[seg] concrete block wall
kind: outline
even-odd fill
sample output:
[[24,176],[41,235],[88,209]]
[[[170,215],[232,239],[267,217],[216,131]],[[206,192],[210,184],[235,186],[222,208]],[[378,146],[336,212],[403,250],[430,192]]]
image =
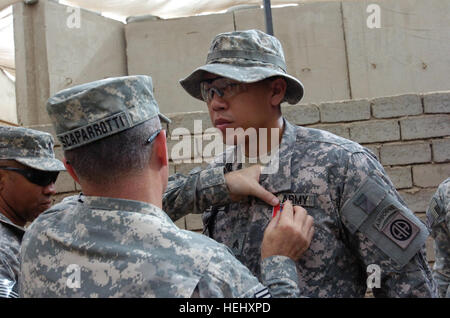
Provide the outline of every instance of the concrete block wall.
[[[416,0],[365,0],[353,1],[327,1],[302,3],[297,7],[272,8],[274,33],[283,45],[288,73],[300,79],[306,87],[303,102],[316,103],[330,101],[381,97],[402,94],[449,90],[450,57],[447,44],[450,27],[448,16],[450,2],[439,0],[420,1]],[[178,82],[197,67],[204,64],[211,39],[218,33],[256,28],[265,31],[264,13],[262,9],[255,8],[207,16],[186,17],[181,19],[161,20],[153,19],[130,23],[125,25],[129,74],[151,74],[155,79],[155,93],[161,109],[164,113],[203,111],[203,105],[184,92]],[[397,106],[387,109],[382,100],[373,109],[373,118],[391,118],[397,114],[414,114],[419,109],[410,107],[406,112]],[[380,11],[380,28],[369,28],[367,22],[369,15],[367,9],[369,5],[377,5]],[[351,114],[355,116],[367,116],[367,105],[351,105],[356,108],[365,108],[365,112]],[[327,118],[325,108],[322,115]],[[372,129],[378,130],[376,124]],[[349,117],[345,120],[354,120]]]
[[18,3],[13,6],[16,71],[16,95],[18,124],[29,127],[49,124],[50,120],[45,109],[46,101],[50,96],[63,89],[76,85],[113,76],[123,76],[128,74],[126,59],[124,27],[123,23],[103,17],[98,14],[84,10],[79,10],[79,24],[73,24],[71,19],[74,14],[68,7],[52,1],[40,1],[32,6]]

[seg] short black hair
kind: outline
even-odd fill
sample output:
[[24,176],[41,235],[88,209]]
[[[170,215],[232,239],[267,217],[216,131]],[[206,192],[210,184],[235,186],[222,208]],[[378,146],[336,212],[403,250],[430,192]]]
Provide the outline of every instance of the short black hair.
[[111,184],[119,178],[144,169],[151,159],[151,148],[154,143],[148,144],[147,140],[153,132],[161,128],[160,119],[156,117],[129,129],[75,149],[67,150],[64,153],[66,159],[74,169],[76,173],[80,178],[99,185]]

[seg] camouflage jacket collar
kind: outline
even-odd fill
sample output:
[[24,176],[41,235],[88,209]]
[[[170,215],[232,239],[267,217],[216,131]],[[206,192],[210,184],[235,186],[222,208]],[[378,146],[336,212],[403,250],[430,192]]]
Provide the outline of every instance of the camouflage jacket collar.
[[82,204],[87,207],[91,209],[107,210],[118,211],[127,211],[140,213],[145,214],[152,215],[164,220],[170,220],[166,213],[155,205],[139,201],[123,199],[106,197],[88,196],[82,196]]
[[22,233],[26,231],[25,230],[24,228],[19,226],[15,224],[4,215],[0,212],[0,223],[6,224],[15,228],[22,232]]
[[284,129],[282,139],[280,144],[278,157],[279,161],[278,167],[274,173],[266,174],[262,174],[260,180],[261,185],[269,191],[273,193],[290,190],[291,188],[291,158],[293,153],[294,147],[296,140],[296,127],[283,118],[284,120]]
[[[288,122],[285,118],[283,118],[284,124],[284,128],[282,138],[278,152],[278,166],[274,173],[265,174],[261,174],[260,183],[270,192],[275,193],[290,190],[291,188],[291,158],[295,147],[294,146],[297,139],[297,127]],[[237,147],[229,147],[223,154],[222,156],[217,158],[217,159],[222,161],[225,166],[225,171],[228,172],[240,169],[242,165],[237,161],[238,151]],[[219,166],[221,164],[216,162]]]

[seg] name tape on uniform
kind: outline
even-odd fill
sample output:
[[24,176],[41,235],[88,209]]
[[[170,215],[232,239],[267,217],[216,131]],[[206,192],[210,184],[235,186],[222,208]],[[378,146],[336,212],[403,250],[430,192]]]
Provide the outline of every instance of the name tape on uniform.
[[303,207],[315,207],[315,195],[313,194],[297,193],[281,193],[277,195],[281,202],[282,203],[283,203],[288,200],[292,201],[292,205],[299,205]]
[[85,126],[57,135],[65,150],[69,150],[76,147],[86,144],[116,133],[127,129],[131,127],[131,120],[127,112],[120,112],[108,117],[107,117]]

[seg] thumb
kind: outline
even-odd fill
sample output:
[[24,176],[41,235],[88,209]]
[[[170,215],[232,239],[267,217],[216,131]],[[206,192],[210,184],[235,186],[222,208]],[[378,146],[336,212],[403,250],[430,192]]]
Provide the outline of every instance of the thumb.
[[271,231],[276,227],[279,222],[281,213],[277,213],[270,221],[267,226],[266,229],[266,231],[270,232]]
[[273,194],[262,187],[259,183],[255,182],[255,184],[253,188],[252,187],[251,195],[252,195],[262,200],[268,204],[272,206],[276,206],[280,202],[278,198]]

